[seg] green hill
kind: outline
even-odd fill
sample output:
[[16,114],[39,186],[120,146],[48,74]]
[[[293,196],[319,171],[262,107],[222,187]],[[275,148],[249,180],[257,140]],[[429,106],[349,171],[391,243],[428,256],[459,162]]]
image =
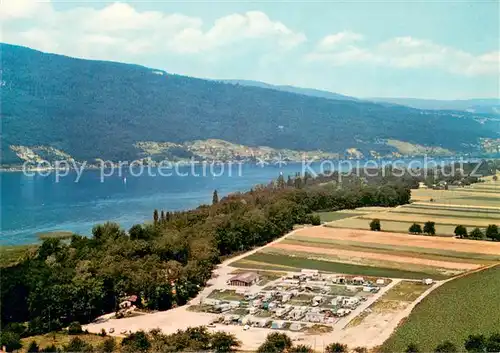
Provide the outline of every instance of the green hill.
[[41,52],[13,45],[1,44],[2,60],[2,164],[13,164],[21,162],[9,146],[47,146],[68,154],[79,160],[99,158],[114,160],[130,160],[138,157],[141,151],[133,145],[139,142],[148,141],[181,143],[195,140],[218,139],[249,146],[265,146],[298,150],[319,150],[343,153],[350,148],[356,148],[366,153],[373,150],[385,154],[397,150],[384,142],[389,138],[418,145],[440,147],[455,151],[469,152],[477,148],[479,137],[498,137],[498,130],[474,120],[466,112],[462,115],[419,110],[401,106],[385,106],[374,103],[345,100],[326,99],[270,89],[237,85],[170,74],[166,72],[140,66],[113,62],[83,60]]

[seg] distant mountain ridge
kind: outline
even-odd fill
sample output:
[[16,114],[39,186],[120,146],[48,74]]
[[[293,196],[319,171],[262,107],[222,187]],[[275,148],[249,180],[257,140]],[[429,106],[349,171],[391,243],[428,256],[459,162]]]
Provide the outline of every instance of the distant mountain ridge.
[[464,111],[481,114],[489,114],[500,115],[500,98],[481,99],[451,100],[434,100],[428,99],[406,98],[371,98],[367,100],[379,103],[384,102],[407,106],[418,109],[435,110],[451,110]]
[[246,80],[220,80],[220,82],[243,85],[244,86],[260,87],[261,88],[273,89],[281,91],[299,94],[322,98],[332,99],[347,100],[358,101],[358,98],[348,96],[328,91],[309,88],[305,88],[292,86],[288,85],[275,85],[262,82],[258,81]]
[[391,106],[349,99],[330,99],[266,88],[227,83],[169,74],[165,71],[134,65],[112,62],[86,60],[45,53],[16,45],[1,44],[2,58],[2,164],[14,164],[23,162],[12,147],[27,151],[34,146],[41,154],[57,150],[59,156],[69,155],[78,160],[91,160],[97,158],[118,161],[145,157],[144,152],[136,146],[143,141],[179,144],[191,141],[218,139],[245,146],[267,146],[274,149],[287,149],[295,151],[322,151],[344,155],[351,153],[389,155],[398,151],[397,144],[387,143],[393,140],[416,146],[421,150],[446,150],[459,153],[470,153],[478,150],[482,138],[498,139],[500,130],[498,122],[467,113],[419,110],[402,106]]

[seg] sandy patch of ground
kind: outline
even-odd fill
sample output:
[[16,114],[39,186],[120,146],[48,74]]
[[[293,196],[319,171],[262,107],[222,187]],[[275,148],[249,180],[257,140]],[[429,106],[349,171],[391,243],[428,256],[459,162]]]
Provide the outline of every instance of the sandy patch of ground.
[[316,254],[321,254],[334,255],[339,257],[354,258],[366,259],[413,264],[429,266],[441,268],[452,269],[470,270],[480,267],[480,265],[467,263],[463,263],[426,259],[415,257],[408,257],[386,254],[375,253],[337,249],[304,246],[291,244],[278,243],[271,246],[272,248]]
[[311,227],[293,232],[298,236],[331,239],[361,242],[385,244],[438,249],[472,253],[496,255],[500,254],[500,242],[490,242],[442,237],[420,236],[404,234],[348,229],[323,227],[320,226],[316,227]]

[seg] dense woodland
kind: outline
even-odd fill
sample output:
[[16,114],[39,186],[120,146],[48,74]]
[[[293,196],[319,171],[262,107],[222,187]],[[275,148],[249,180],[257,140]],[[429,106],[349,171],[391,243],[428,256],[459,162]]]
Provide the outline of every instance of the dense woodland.
[[[195,209],[181,212],[155,211],[151,222],[134,225],[127,232],[114,223],[95,225],[90,238],[74,234],[68,242],[56,238],[48,239],[16,265],[1,269],[1,322],[3,331],[26,336],[58,330],[75,321],[86,323],[105,313],[116,311],[120,302],[129,295],[138,295],[137,307],[147,310],[166,310],[185,303],[196,295],[210,277],[213,267],[225,257],[266,243],[290,231],[295,224],[319,224],[318,217],[312,215],[312,211],[350,209],[365,206],[394,206],[409,203],[411,191],[424,177],[413,177],[407,174],[402,177],[386,176],[359,177],[346,175],[341,183],[336,182],[338,175],[312,177],[307,174],[286,178],[282,176],[268,185],[260,185],[245,193],[235,193],[220,199],[215,190],[212,205],[203,205]],[[484,163],[482,169],[484,173],[492,172],[492,165]]]
[[452,112],[423,111],[402,106],[390,106],[362,101],[320,98],[263,88],[237,85],[170,74],[135,65],[76,59],[58,55],[44,53],[18,46],[0,44],[2,55],[2,80],[6,83],[2,88],[2,164],[21,162],[8,146],[13,145],[37,146],[47,145],[63,150],[78,160],[90,160],[97,158],[116,161],[133,160],[139,157],[139,151],[132,145],[139,141],[166,141],[179,143],[191,140],[216,138],[250,146],[264,146],[302,150],[320,150],[342,153],[348,148],[356,147],[367,155],[372,150],[385,154],[396,150],[379,141],[390,138],[426,146],[443,147],[454,151],[471,152],[477,151],[480,137],[497,138],[500,131],[499,122],[487,120],[483,125],[474,119],[474,114],[464,112],[458,117]]

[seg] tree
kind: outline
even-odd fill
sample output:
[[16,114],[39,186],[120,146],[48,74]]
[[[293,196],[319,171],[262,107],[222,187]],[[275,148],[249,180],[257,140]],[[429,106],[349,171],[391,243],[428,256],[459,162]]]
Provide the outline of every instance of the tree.
[[214,205],[218,203],[219,201],[218,193],[217,190],[214,190],[212,200],[212,205]]
[[338,343],[331,343],[325,347],[325,352],[328,353],[347,353],[348,351],[348,346],[344,344]]
[[492,225],[488,225],[488,226],[485,233],[486,237],[496,241],[500,241],[500,234],[498,228],[498,226],[494,224],[490,224]]
[[294,346],[288,350],[288,353],[312,353],[314,352],[311,346],[304,345],[301,344],[299,345]]
[[435,235],[436,231],[435,230],[435,222],[429,221],[424,224],[423,232],[428,235]]
[[413,343],[410,343],[405,350],[405,353],[420,353],[420,350],[417,344]]
[[23,346],[22,345],[19,334],[15,333],[15,332],[3,330],[0,334],[0,347],[5,346],[8,352],[11,352],[15,350],[19,349]]
[[263,344],[258,348],[257,353],[280,353],[290,349],[292,346],[292,341],[289,336],[283,333],[270,333],[266,338]]
[[486,337],[483,335],[469,335],[465,342],[464,346],[467,351],[471,353],[480,353],[485,351],[486,345]]
[[470,234],[470,238],[475,239],[482,239],[484,238],[484,234],[483,233],[480,229],[476,227],[476,228],[472,230]]
[[370,223],[370,229],[373,231],[381,231],[381,223],[379,219],[373,219]]
[[445,341],[437,346],[434,351],[436,353],[454,353],[458,352],[458,351],[457,347],[453,343],[449,341]]
[[158,211],[156,208],[153,213],[153,221],[155,225],[157,225],[159,220],[159,216]]
[[216,352],[230,352],[236,350],[241,344],[236,338],[234,334],[227,333],[222,331],[215,333],[211,335],[210,342],[212,350]]
[[145,352],[152,346],[147,335],[143,330],[132,333],[123,339],[121,345],[126,348],[130,349],[131,352],[136,351],[140,351]]
[[68,334],[73,335],[81,334],[83,332],[81,324],[77,321],[73,322],[68,326]]
[[414,234],[420,234],[422,233],[422,229],[421,225],[415,223],[409,227],[409,233]]
[[39,348],[39,347],[35,340],[31,341],[27,349],[27,352],[30,353],[38,353],[40,349]]
[[165,213],[162,209],[160,215],[160,223],[163,224],[164,224],[166,220],[165,215]]
[[462,225],[458,225],[455,229],[454,233],[456,237],[461,238],[467,238],[468,236],[468,232],[466,227]]

